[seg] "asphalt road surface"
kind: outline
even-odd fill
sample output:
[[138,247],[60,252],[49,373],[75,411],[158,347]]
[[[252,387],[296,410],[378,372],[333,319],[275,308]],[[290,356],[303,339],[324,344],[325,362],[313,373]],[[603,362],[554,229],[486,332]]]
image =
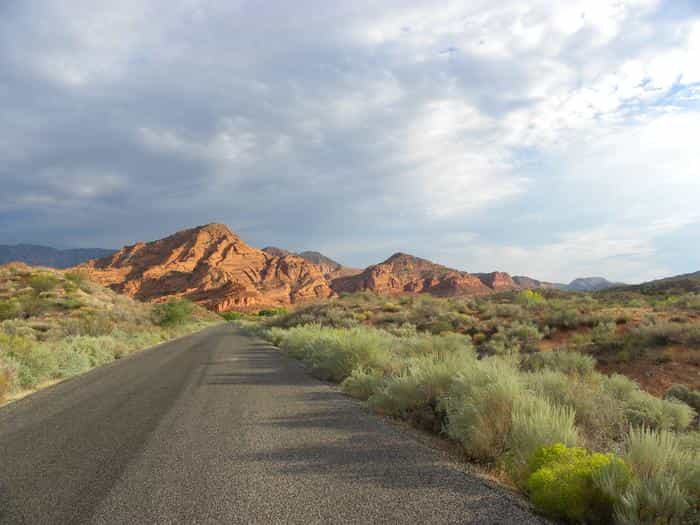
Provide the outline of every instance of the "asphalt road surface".
[[221,325],[108,365],[0,408],[0,523],[43,524],[201,524],[428,523],[530,524],[543,523],[508,492],[489,485],[409,433],[372,415],[359,403],[340,394],[336,388],[311,378],[301,366],[260,340],[239,334],[231,325]]

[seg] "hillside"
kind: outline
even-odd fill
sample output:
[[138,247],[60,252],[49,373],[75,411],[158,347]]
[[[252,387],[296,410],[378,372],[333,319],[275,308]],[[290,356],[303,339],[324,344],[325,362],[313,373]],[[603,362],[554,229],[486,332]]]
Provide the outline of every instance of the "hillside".
[[346,292],[369,291],[380,294],[427,293],[438,296],[450,296],[464,294],[487,294],[494,291],[477,276],[446,267],[421,258],[402,253],[397,253],[381,263],[369,267],[357,275],[335,279],[332,284],[333,289],[338,293]]
[[651,295],[658,294],[671,294],[700,293],[700,271],[692,273],[684,274],[647,282],[637,285],[632,285],[621,287],[617,287],[612,291],[625,291],[638,292]]
[[218,321],[218,316],[201,308],[183,303],[151,306],[114,292],[86,279],[85,275],[78,272],[65,272],[47,268],[31,267],[22,263],[0,266],[0,399],[34,389],[45,383],[70,377],[138,350],[199,329],[207,323]]
[[317,266],[329,281],[335,278],[357,274],[361,272],[361,270],[345,266],[338,262],[316,251],[304,251],[296,253],[288,251],[284,249],[272,246],[269,246],[262,249],[263,252],[273,256],[279,257],[291,255],[295,255]]
[[222,224],[209,224],[179,232],[161,240],[124,247],[112,256],[89,262],[81,266],[94,280],[117,291],[144,301],[160,301],[174,297],[186,298],[215,311],[256,308],[294,303],[306,300],[326,298],[334,294],[320,268],[296,255],[273,255],[248,245]]
[[[340,294],[364,291],[385,295],[426,293],[437,296],[483,295],[523,289],[559,289],[559,285],[521,276],[513,278],[506,272],[468,273],[404,253],[396,253],[384,261],[362,270],[346,267],[318,252],[307,251],[296,254],[280,248],[270,246],[261,250],[250,246],[223,224],[209,224],[178,232],[163,239],[127,246],[110,256],[84,263],[78,267],[96,281],[116,291],[144,301],[163,301],[169,298],[186,298],[215,311],[239,310],[246,311],[331,298]],[[575,280],[571,286],[578,291],[594,290],[609,285],[603,278]]]
[[512,279],[520,288],[525,289],[566,289],[567,285],[566,284],[541,281],[530,277],[524,276],[513,276]]
[[599,291],[625,285],[622,283],[617,283],[609,281],[602,277],[588,277],[586,278],[579,278],[575,279],[565,287],[566,291],[583,292]]
[[0,266],[12,262],[22,262],[34,266],[42,266],[63,269],[78,265],[92,259],[104,257],[113,254],[114,250],[93,248],[77,249],[69,249],[61,250],[46,246],[27,244],[19,244],[15,245],[0,245]]

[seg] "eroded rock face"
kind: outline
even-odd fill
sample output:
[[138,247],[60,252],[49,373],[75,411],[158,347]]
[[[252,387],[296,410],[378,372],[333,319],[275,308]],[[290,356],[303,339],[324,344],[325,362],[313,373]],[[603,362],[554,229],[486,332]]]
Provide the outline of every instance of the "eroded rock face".
[[338,278],[332,281],[331,286],[336,293],[368,290],[380,294],[392,295],[406,293],[428,293],[440,296],[448,296],[472,294],[487,294],[493,291],[480,280],[477,276],[442,266],[420,258],[401,253],[397,253],[382,263],[369,267],[358,275]]
[[181,297],[189,299],[215,311],[238,310],[254,310],[265,307],[284,305],[329,298],[343,292],[368,291],[384,295],[427,293],[438,296],[482,295],[521,287],[506,273],[472,274],[443,266],[424,259],[401,253],[397,253],[382,263],[371,266],[362,271],[346,267],[316,252],[304,252],[297,255],[281,249],[271,247],[260,250],[250,246],[223,224],[211,224],[181,231],[161,240],[127,246],[110,256],[88,262],[78,267],[88,273],[90,278],[114,290],[145,301],[159,301]]
[[494,291],[503,291],[519,289],[519,287],[510,275],[504,272],[492,272],[490,273],[481,273],[475,274],[481,281],[483,283]]
[[288,304],[304,300],[326,298],[334,294],[319,267],[295,255],[276,256],[250,246],[222,224],[210,224],[182,231],[161,240],[124,247],[112,256],[89,262],[79,267],[88,272],[92,279],[117,291],[141,300],[157,301],[175,297],[185,297],[216,311]]

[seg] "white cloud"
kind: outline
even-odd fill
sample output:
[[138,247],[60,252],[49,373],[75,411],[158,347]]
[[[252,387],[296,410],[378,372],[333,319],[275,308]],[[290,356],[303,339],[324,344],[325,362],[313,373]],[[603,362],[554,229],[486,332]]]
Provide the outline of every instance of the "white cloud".
[[[93,201],[123,195],[157,203],[179,225],[219,212],[218,220],[258,225],[291,240],[308,239],[304,247],[331,246],[338,231],[360,231],[367,263],[398,242],[449,255],[454,266],[470,264],[471,245],[480,246],[479,269],[532,270],[543,279],[578,269],[647,275],[664,270],[654,249],[656,240],[679,230],[700,209],[696,146],[700,72],[700,10],[667,16],[659,0],[490,1],[393,1],[371,4],[277,4],[274,17],[260,3],[134,0],[96,6],[93,2],[48,0],[41,9],[20,3],[0,23],[0,106],[0,150],[6,166],[1,168],[6,203],[14,199],[13,209],[41,214],[41,204],[66,198],[60,185],[46,185],[47,168],[59,167],[73,198]],[[460,244],[448,237],[463,228],[469,231],[469,241]],[[512,227],[521,220],[540,228],[536,235]],[[138,214],[137,203],[124,198],[124,213]]]
[[[228,118],[222,120],[217,131],[211,135],[201,139],[193,137],[187,137],[173,130],[144,127],[138,129],[141,141],[152,150],[167,154],[177,155],[188,158],[209,161],[222,164],[251,162],[255,157],[254,151],[257,147],[258,141],[256,136],[250,129],[250,125],[243,118]],[[278,137],[278,141],[272,147],[279,152],[290,147],[288,138]]]

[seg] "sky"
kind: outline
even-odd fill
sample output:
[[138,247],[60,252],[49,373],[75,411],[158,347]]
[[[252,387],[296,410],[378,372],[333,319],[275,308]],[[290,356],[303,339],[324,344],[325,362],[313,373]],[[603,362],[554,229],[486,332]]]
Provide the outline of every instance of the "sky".
[[351,266],[366,267],[400,250],[467,271],[503,271],[557,282],[594,274],[629,283],[700,270],[700,2],[696,0],[571,0],[353,1],[119,0],[35,0],[0,4],[0,243],[30,242],[61,247],[118,247],[209,222],[224,222],[251,245],[317,250]]

